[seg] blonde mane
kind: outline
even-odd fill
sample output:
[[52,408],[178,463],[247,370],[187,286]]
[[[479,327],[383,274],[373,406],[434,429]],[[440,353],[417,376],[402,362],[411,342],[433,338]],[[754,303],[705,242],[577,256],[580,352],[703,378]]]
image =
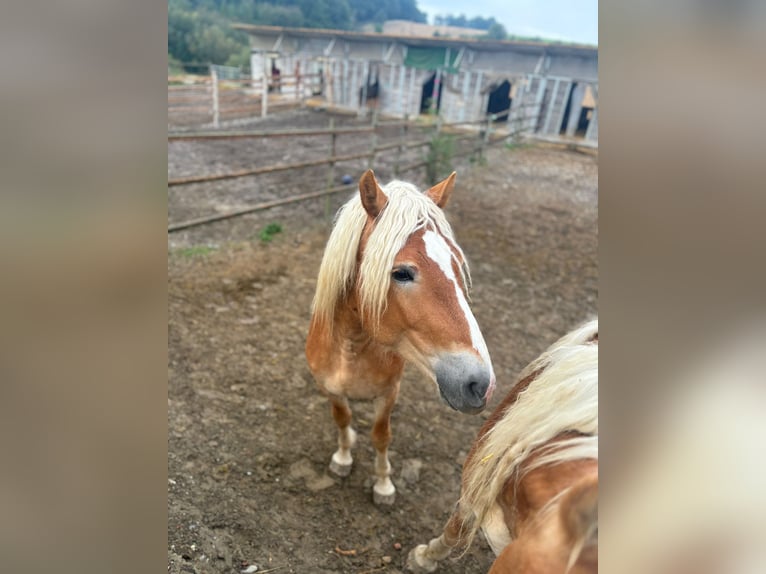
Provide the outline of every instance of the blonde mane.
[[[506,411],[501,419],[483,437],[470,462],[471,466],[461,493],[459,511],[466,528],[466,550],[488,516],[504,486],[510,478],[520,482],[522,474],[540,466],[585,458],[598,459],[598,345],[589,343],[598,332],[598,319],[589,322],[563,337],[526,368],[519,377],[519,382],[536,372],[540,372]],[[558,441],[531,464],[524,464],[532,453],[564,431],[575,431],[586,436]]]
[[357,275],[356,270],[359,245],[368,216],[357,193],[341,207],[338,213],[321,262],[312,309],[315,319],[331,328],[336,307],[356,285],[362,314],[370,317],[373,329],[377,327],[380,317],[385,310],[394,259],[412,234],[420,229],[430,228],[441,234],[453,248],[453,256],[458,262],[466,292],[470,284],[470,274],[462,251],[455,241],[451,228],[442,211],[429,197],[411,184],[395,180],[382,188],[389,200],[376,218],[374,228],[368,239]]

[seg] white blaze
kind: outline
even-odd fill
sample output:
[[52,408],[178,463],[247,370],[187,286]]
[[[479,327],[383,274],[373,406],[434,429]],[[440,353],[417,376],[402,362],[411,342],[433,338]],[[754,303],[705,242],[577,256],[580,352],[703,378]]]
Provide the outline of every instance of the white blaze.
[[453,283],[459,305],[463,311],[469,327],[473,346],[490,370],[492,382],[495,378],[491,362],[487,348],[477,322],[470,309],[452,265],[452,252],[444,238],[433,230],[427,230],[423,237],[427,254],[440,268],[448,279]]

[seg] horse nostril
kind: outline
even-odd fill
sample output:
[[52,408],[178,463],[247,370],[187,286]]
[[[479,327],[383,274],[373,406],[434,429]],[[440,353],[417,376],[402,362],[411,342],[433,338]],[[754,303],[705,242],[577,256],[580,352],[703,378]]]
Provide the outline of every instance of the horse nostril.
[[473,381],[468,384],[468,388],[469,396],[483,401],[485,395],[488,387],[488,383],[476,381]]

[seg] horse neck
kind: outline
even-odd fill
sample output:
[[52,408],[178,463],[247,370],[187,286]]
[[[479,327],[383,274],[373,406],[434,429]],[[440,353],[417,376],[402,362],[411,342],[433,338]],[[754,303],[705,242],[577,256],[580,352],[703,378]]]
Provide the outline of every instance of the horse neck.
[[369,344],[373,342],[373,338],[370,332],[365,328],[360,315],[358,301],[354,292],[344,301],[339,303],[335,310],[333,330],[333,336],[337,342],[352,342],[361,345]]
[[582,459],[538,468],[525,475],[518,485],[507,485],[502,497],[501,505],[508,529],[517,546],[526,546],[530,551],[552,557],[558,555],[560,563],[571,565],[571,573],[597,573],[597,520],[598,464],[595,459]]

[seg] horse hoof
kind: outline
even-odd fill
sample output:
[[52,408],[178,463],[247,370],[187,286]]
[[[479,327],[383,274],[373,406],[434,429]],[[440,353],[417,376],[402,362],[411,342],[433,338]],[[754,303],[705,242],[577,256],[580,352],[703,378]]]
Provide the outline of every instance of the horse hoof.
[[376,505],[387,506],[392,506],[395,500],[396,492],[393,488],[388,491],[379,491],[373,486],[373,501]]
[[329,467],[330,471],[336,475],[341,478],[346,477],[350,474],[352,468],[352,464],[347,464],[345,465],[337,463],[335,460],[331,460]]
[[438,563],[425,557],[424,554],[427,551],[428,545],[422,544],[411,550],[406,561],[406,569],[414,574],[429,574],[433,572],[437,569]]

